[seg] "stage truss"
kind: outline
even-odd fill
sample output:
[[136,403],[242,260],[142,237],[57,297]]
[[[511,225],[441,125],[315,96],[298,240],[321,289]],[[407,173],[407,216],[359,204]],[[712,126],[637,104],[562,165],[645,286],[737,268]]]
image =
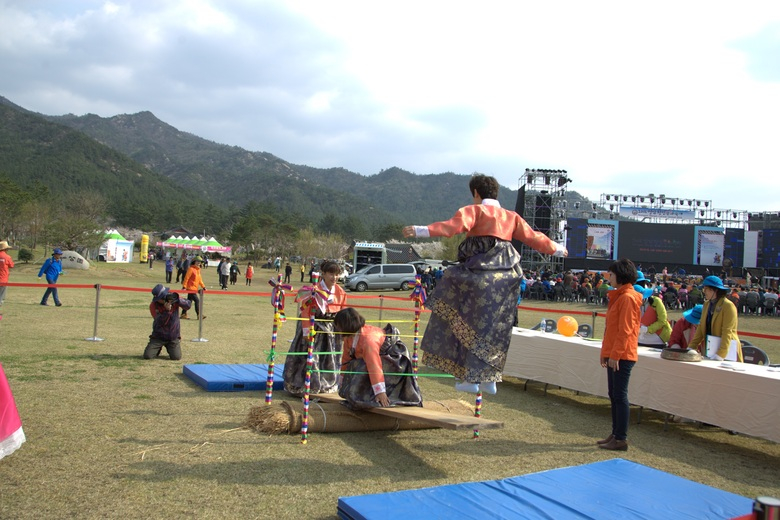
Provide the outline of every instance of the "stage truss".
[[617,219],[618,216],[653,223],[671,223],[688,224],[724,228],[738,228],[747,230],[749,213],[744,210],[713,208],[712,201],[679,197],[668,197],[664,194],[656,195],[651,193],[642,195],[610,194],[601,194],[599,206],[609,213],[609,219]]
[[[522,210],[522,216],[533,229],[542,232],[557,243],[564,243],[564,231],[567,215],[565,195],[566,185],[570,182],[566,170],[526,169],[520,180],[519,190],[525,190],[524,202]],[[515,243],[522,257],[522,268],[527,271],[559,273],[563,270],[563,258],[543,254],[522,243]]]

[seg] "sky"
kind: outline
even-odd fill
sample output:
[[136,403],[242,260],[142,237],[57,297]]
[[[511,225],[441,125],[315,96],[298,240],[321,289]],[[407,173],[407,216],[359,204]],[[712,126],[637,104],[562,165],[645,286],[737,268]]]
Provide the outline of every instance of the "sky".
[[602,194],[649,195],[709,200],[715,208],[751,211],[780,211],[780,177],[777,159],[780,112],[780,1],[660,1],[649,3],[617,1],[449,1],[195,0],[168,1],[0,0],[0,95],[29,110],[49,115],[93,113],[104,117],[148,111],[178,129],[219,143],[270,153],[292,163],[322,168],[341,167],[367,176],[395,166],[422,175],[450,172],[466,175],[479,172],[495,176],[502,185],[516,190],[526,168],[567,170],[571,188],[597,202]]

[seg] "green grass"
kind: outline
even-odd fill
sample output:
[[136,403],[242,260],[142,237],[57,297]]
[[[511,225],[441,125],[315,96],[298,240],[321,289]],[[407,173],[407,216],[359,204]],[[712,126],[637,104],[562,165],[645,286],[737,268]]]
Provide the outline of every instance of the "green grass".
[[[241,428],[251,407],[263,405],[263,392],[208,393],[182,375],[183,363],[263,363],[270,343],[272,314],[269,299],[207,291],[202,343],[190,341],[198,336],[198,322],[183,322],[183,361],[140,359],[152,327],[148,309],[151,287],[164,280],[162,266],[101,264],[88,272],[70,271],[61,283],[145,288],[146,292],[101,290],[98,332],[103,342],[84,341],[93,336],[95,289],[61,289],[62,308],[38,306],[44,288],[9,288],[0,323],[0,359],[12,387],[28,440],[19,451],[0,461],[0,518],[334,518],[338,496],[501,478],[613,458],[592,444],[609,430],[609,405],[604,399],[551,389],[545,398],[541,384],[523,391],[522,380],[502,383],[496,396],[485,396],[483,417],[505,422],[505,429],[483,431],[478,441],[468,431],[420,430],[311,435],[308,445],[301,445],[298,436],[264,436]],[[621,457],[751,498],[759,495],[780,496],[780,444],[689,424],[674,424],[664,433],[662,414],[644,411],[642,425],[630,425],[631,450]],[[544,310],[521,312],[521,326],[531,326],[544,317],[556,318],[570,310],[593,311],[592,305],[524,302]],[[450,378],[424,377],[420,382],[426,400],[458,398]],[[411,334],[412,313],[386,310],[390,307],[411,307],[407,302],[385,299],[382,321],[398,320],[403,334]],[[740,330],[776,335],[780,318],[746,317],[740,319]],[[36,283],[37,266],[16,265],[10,281]],[[265,292],[271,271],[258,270],[253,287],[231,286],[238,292]],[[279,331],[279,350],[285,352],[295,327],[291,319]],[[780,345],[775,341],[750,339],[780,361]],[[216,289],[216,269],[205,270],[206,285]],[[377,299],[356,298],[351,303],[378,307]],[[370,320],[378,320],[378,309],[364,310]],[[596,318],[596,335],[603,333],[603,318]],[[590,323],[590,317],[575,315],[579,322]],[[291,399],[278,391],[274,400]],[[289,316],[295,304],[287,298]]]

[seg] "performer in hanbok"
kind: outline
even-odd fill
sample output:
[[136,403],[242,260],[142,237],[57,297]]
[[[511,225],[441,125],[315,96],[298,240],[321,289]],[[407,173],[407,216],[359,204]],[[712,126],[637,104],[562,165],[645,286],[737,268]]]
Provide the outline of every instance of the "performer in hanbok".
[[327,260],[320,265],[321,279],[317,287],[318,291],[311,291],[311,287],[301,287],[297,300],[300,304],[299,320],[296,325],[296,331],[289,353],[304,353],[286,356],[283,373],[285,390],[294,395],[302,397],[305,393],[305,381],[309,335],[310,317],[313,313],[315,320],[314,353],[314,363],[311,376],[310,393],[333,393],[337,391],[337,376],[342,339],[333,334],[333,318],[337,312],[346,306],[346,293],[336,282],[341,271],[339,266],[335,261]]
[[345,308],[337,313],[334,319],[335,332],[344,336],[341,366],[342,378],[339,387],[339,395],[347,400],[347,405],[353,409],[362,409],[374,407],[405,406],[422,406],[422,398],[407,347],[400,339],[399,330],[389,323],[383,329],[370,325],[366,325],[365,320],[354,308]]
[[542,253],[558,256],[568,256],[565,246],[556,243],[542,233],[536,231],[517,213],[501,208],[497,200],[499,185],[495,178],[478,174],[471,178],[469,188],[473,198],[473,204],[460,208],[450,220],[423,226],[405,226],[402,233],[406,237],[453,236],[466,231],[466,239],[459,245],[458,256],[459,264],[449,267],[426,304],[432,313],[421,344],[425,364],[449,373],[462,380],[456,387],[460,391],[496,393],[495,383],[501,380],[511,336],[511,331],[522,271],[520,264],[520,256],[511,243],[511,239],[516,239]]
[[26,440],[23,430],[22,425],[11,390],[2,367],[0,364],[0,459],[1,459],[17,450]]

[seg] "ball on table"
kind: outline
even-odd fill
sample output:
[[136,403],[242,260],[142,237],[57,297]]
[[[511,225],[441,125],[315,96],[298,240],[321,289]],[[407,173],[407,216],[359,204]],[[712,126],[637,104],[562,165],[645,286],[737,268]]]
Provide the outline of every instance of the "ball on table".
[[557,329],[559,333],[565,336],[570,337],[574,336],[577,332],[578,328],[578,323],[574,317],[568,316],[564,316],[558,319],[557,325]]

